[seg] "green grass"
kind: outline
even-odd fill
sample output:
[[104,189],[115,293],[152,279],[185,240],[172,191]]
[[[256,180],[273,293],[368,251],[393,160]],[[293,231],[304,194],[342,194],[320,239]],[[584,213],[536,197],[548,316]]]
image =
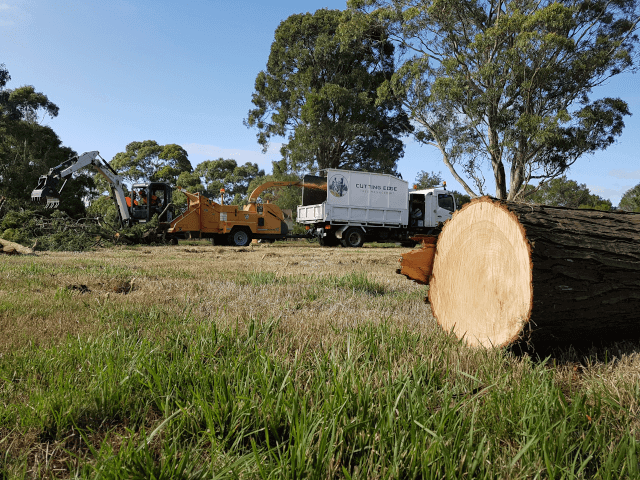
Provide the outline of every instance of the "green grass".
[[[457,357],[460,345],[443,334],[427,338],[389,324],[366,324],[343,331],[342,340],[326,348],[310,349],[294,343],[275,319],[252,320],[246,329],[220,329],[213,323],[192,327],[187,313],[181,318],[164,318],[156,311],[101,337],[82,339],[68,338],[62,345],[45,349],[25,349],[6,355],[0,363],[0,451],[29,431],[37,437],[35,444],[50,445],[55,454],[39,464],[39,475],[77,476],[84,478],[321,478],[638,478],[638,443],[624,427],[632,419],[629,410],[608,408],[607,395],[579,389],[574,392],[555,381],[549,365],[515,358],[503,352],[477,352],[479,369],[466,370]],[[34,451],[0,456],[0,477],[28,477],[27,459]],[[162,323],[166,334],[154,339],[140,337],[138,323]]]
[[[505,478],[638,478],[638,444],[640,392],[638,345],[617,345],[583,358],[570,349],[547,361],[536,361],[507,352],[470,349],[436,328],[423,299],[428,290],[396,276],[397,258],[393,252],[287,248],[281,251],[270,245],[251,253],[203,246],[201,256],[182,249],[107,250],[104,257],[59,254],[36,257],[8,257],[0,266],[0,459],[0,478],[401,478],[414,479]],[[131,293],[118,293],[121,284],[135,287]],[[89,285],[89,294],[73,287]]]

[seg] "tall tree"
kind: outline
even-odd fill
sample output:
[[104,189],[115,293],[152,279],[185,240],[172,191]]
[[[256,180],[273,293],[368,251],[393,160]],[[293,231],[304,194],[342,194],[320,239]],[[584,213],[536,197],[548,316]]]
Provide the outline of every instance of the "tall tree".
[[[0,196],[6,196],[15,207],[24,207],[30,200],[30,193],[36,187],[39,176],[47,173],[50,168],[63,162],[76,153],[71,148],[63,146],[61,140],[51,128],[39,123],[46,117],[56,117],[60,109],[44,94],[29,85],[18,87],[14,89],[6,88],[11,77],[4,64],[0,64]],[[72,215],[80,215],[85,211],[82,198],[92,193],[94,188],[93,181],[88,172],[74,174],[74,181],[68,183],[62,193],[61,209]]]
[[258,129],[257,139],[265,152],[272,137],[288,137],[281,149],[282,156],[287,159],[293,169],[315,170],[329,168],[339,168],[394,173],[397,160],[403,156],[404,147],[400,137],[412,128],[398,101],[394,98],[379,99],[377,89],[394,73],[394,46],[387,41],[384,27],[371,23],[356,37],[343,41],[337,37],[338,25],[354,16],[349,12],[322,9],[314,13],[292,15],[280,24],[276,31],[266,69],[258,74],[252,99],[255,108],[249,111],[245,124]]
[[174,144],[160,145],[153,139],[140,142],[136,141],[127,145],[125,152],[120,152],[115,155],[110,163],[113,168],[126,179],[132,182],[160,181],[169,183],[173,186],[176,185],[179,175],[183,172],[189,172],[193,170],[186,151],[181,146]]
[[634,187],[626,191],[622,197],[619,206],[619,208],[625,211],[636,212],[640,212],[640,183]]
[[[446,167],[471,196],[485,193],[484,171],[492,171],[496,198],[513,200],[522,197],[530,180],[544,181],[562,174],[581,156],[608,147],[624,128],[623,117],[629,114],[627,103],[617,98],[589,99],[592,89],[613,76],[632,68],[639,12],[636,0],[455,0],[349,0],[348,5],[365,12],[389,29],[391,38],[401,45],[406,54],[405,61],[384,88],[390,97],[404,96],[404,108],[419,127],[416,132],[417,139],[439,149]],[[358,24],[353,21],[342,35],[358,34]]]

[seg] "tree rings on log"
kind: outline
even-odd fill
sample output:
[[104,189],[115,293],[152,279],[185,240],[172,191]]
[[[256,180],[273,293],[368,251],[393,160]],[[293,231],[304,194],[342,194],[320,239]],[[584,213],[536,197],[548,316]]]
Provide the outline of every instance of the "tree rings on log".
[[561,344],[586,344],[640,336],[640,215],[621,212],[606,212],[520,204],[481,197],[466,205],[446,223],[438,239],[430,285],[429,298],[434,316],[443,329],[452,332],[472,346],[501,347],[521,343],[543,347]]

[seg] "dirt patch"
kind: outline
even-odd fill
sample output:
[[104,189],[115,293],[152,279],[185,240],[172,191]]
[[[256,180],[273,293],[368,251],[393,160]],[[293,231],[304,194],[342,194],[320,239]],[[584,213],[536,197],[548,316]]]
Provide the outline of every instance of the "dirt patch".
[[76,291],[82,294],[89,293],[92,291],[87,287],[87,285],[82,284],[80,285],[68,285],[66,288],[71,291]]

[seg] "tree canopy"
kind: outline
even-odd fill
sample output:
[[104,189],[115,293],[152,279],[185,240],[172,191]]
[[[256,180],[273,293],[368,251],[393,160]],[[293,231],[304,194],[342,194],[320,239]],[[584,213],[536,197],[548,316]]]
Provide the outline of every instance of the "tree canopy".
[[[35,87],[28,85],[11,89],[6,87],[11,77],[4,64],[0,64],[0,196],[5,196],[14,207],[22,207],[30,201],[30,193],[36,187],[39,176],[47,173],[50,168],[63,162],[76,153],[70,148],[62,145],[62,141],[50,127],[39,123],[46,117],[56,117],[60,110],[45,94],[36,91]],[[74,175],[75,180],[66,185],[62,193],[61,209],[70,214],[81,214],[85,211],[82,198],[92,193],[94,188],[93,180],[86,171]]]
[[248,192],[249,185],[254,179],[265,175],[264,170],[260,169],[256,163],[247,162],[243,165],[238,166],[236,160],[220,158],[216,160],[207,160],[198,164],[192,173],[183,172],[178,179],[178,185],[192,192],[199,192],[214,197],[219,195],[220,189],[224,188],[226,197],[231,196],[233,204],[240,204]]
[[[402,97],[405,109],[417,126],[415,138],[438,149],[447,168],[470,195],[484,194],[487,187],[484,172],[492,171],[496,198],[513,200],[523,197],[531,180],[544,181],[562,174],[580,157],[611,145],[624,127],[623,117],[629,114],[627,103],[617,98],[591,99],[592,90],[609,78],[633,67],[633,55],[637,40],[638,6],[635,0],[568,0],[564,1],[494,0],[349,0],[348,4],[386,27],[405,55],[403,63],[383,88],[390,98]],[[358,22],[352,22],[341,34],[351,36],[358,33]]]
[[432,188],[437,186],[442,185],[443,179],[441,172],[436,173],[434,172],[429,172],[422,170],[417,175],[415,180],[415,184],[417,187],[417,189],[423,189]]
[[[429,172],[422,170],[417,175],[414,184],[418,190],[431,188],[443,185],[443,177],[441,172],[436,173],[434,172]],[[459,209],[465,204],[470,202],[470,196],[466,195],[454,190],[450,192],[455,197],[457,208]]]
[[619,204],[619,208],[625,211],[634,212],[640,213],[640,183],[634,187],[626,191],[623,195]]
[[394,73],[394,47],[387,39],[385,27],[370,22],[352,39],[340,40],[337,35],[339,25],[353,16],[350,12],[323,9],[313,13],[293,15],[282,22],[276,30],[266,69],[258,74],[252,99],[255,108],[249,111],[245,124],[258,129],[257,139],[265,152],[273,137],[287,137],[280,151],[295,170],[303,169],[309,171],[328,168],[339,168],[394,173],[397,160],[403,156],[404,147],[400,137],[412,128],[398,101],[394,98],[379,98],[377,90]]
[[573,180],[570,180],[564,175],[560,177],[555,178],[535,189],[530,186],[532,193],[527,196],[527,201],[532,203],[573,208],[583,208],[603,210],[611,210],[612,206],[610,201],[599,196],[591,193],[586,184],[580,184]]
[[166,182],[173,186],[177,184],[178,177],[183,172],[191,172],[193,168],[188,158],[188,153],[181,146],[174,144],[160,145],[154,140],[135,141],[128,144],[125,151],[117,153],[110,162],[111,166],[124,178],[131,182],[146,182],[153,181]]

